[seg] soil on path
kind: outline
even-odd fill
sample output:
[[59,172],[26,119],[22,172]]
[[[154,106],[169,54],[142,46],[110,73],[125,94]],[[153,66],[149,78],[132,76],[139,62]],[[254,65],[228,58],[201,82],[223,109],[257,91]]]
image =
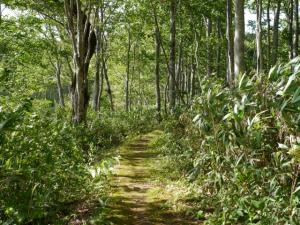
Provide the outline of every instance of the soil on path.
[[159,169],[157,166],[158,154],[151,146],[151,142],[157,138],[162,133],[159,131],[154,131],[155,132],[142,136],[119,149],[120,159],[120,164],[115,169],[113,175],[113,187],[112,194],[109,205],[109,215],[107,219],[109,224],[124,225],[185,225],[200,224],[200,222],[190,219],[179,213],[174,212],[170,208],[166,207],[167,197],[166,198],[153,194],[153,190],[157,188],[153,181],[155,178],[155,174],[159,173]]

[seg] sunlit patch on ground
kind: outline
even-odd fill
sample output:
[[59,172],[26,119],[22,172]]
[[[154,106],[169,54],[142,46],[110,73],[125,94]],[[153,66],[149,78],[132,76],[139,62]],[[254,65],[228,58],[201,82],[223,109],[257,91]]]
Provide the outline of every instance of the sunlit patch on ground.
[[161,187],[155,183],[155,174],[159,173],[158,168],[153,166],[157,164],[158,154],[151,146],[151,142],[161,135],[161,131],[154,131],[155,132],[142,136],[128,144],[124,147],[120,148],[120,164],[115,167],[112,186],[112,194],[109,200],[108,207],[106,218],[107,224],[133,225],[162,224],[176,224],[180,225],[189,224],[200,224],[200,222],[186,217],[184,213],[180,211],[174,211],[168,204],[168,195],[164,196],[158,193]]

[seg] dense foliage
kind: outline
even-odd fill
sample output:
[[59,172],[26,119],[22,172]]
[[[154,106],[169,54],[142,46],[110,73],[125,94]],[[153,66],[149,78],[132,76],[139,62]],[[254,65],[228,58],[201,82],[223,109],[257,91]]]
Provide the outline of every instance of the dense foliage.
[[[76,204],[89,198],[95,194],[99,195],[107,189],[105,170],[112,166],[112,160],[104,156],[107,149],[121,142],[130,134],[149,130],[152,125],[148,122],[152,114],[146,113],[142,117],[137,113],[132,113],[125,122],[123,114],[117,114],[112,118],[101,114],[102,119],[101,123],[96,114],[86,126],[79,126],[71,125],[69,119],[65,117],[66,109],[60,108],[53,110],[47,101],[37,101],[29,99],[21,100],[12,104],[1,98],[1,108],[0,117],[1,121],[0,132],[1,149],[0,154],[0,221],[4,224],[25,224],[29,223],[44,224],[69,215]],[[102,172],[96,175],[94,171],[98,166]]]
[[[168,182],[184,181],[183,191],[189,192],[193,216],[210,224],[300,224],[300,76],[299,41],[300,33],[298,0],[150,0],[0,0],[0,224],[72,224],[80,215],[78,207],[94,208],[92,202],[97,201],[101,207],[105,205],[102,200],[109,191],[110,170],[118,160],[118,153],[112,149],[132,136],[153,130],[158,127],[165,131],[158,143],[162,154],[162,173]],[[96,223],[102,223],[100,216]]]
[[[172,176],[178,177],[182,174],[182,178],[187,179],[196,192],[195,197],[200,204],[200,211],[205,212],[209,224],[234,224],[238,223],[255,224],[285,224],[288,220],[288,224],[298,224],[300,217],[299,205],[300,201],[300,185],[298,180],[299,166],[300,141],[298,136],[300,129],[300,92],[299,59],[295,59],[290,64],[277,66],[270,71],[269,75],[244,76],[240,77],[238,86],[232,90],[224,87],[222,80],[218,82],[207,80],[201,83],[202,96],[194,99],[192,109],[179,115],[177,120],[172,119],[164,125],[169,132],[160,141],[162,145],[162,152],[165,157]],[[290,73],[291,66],[295,67],[294,74]]]

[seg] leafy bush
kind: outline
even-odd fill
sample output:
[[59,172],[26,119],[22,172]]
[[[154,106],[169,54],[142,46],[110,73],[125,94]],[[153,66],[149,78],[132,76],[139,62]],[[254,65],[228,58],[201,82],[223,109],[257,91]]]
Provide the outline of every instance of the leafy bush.
[[[77,139],[77,130],[72,128],[69,123],[62,120],[56,120],[52,117],[47,116],[43,113],[30,113],[26,112],[20,113],[18,108],[15,112],[11,113],[8,119],[4,122],[6,130],[1,130],[2,141],[0,155],[1,155],[0,166],[1,212],[6,217],[18,223],[28,222],[32,219],[41,218],[47,216],[51,209],[59,207],[63,203],[74,201],[88,192],[88,180],[87,171],[84,164],[84,157]],[[18,122],[20,114],[22,117],[22,122]],[[11,127],[7,126],[9,120]]]
[[[145,126],[140,125],[149,120],[149,116],[142,116],[135,113],[128,115],[115,113],[114,115],[105,114],[99,119],[98,115],[90,113],[91,117],[85,125],[73,125],[67,115],[66,109],[61,108],[55,109],[51,107],[52,102],[25,99],[9,103],[2,97],[2,106],[0,114],[0,139],[1,143],[0,150],[0,223],[13,224],[46,224],[73,204],[86,198],[94,191],[97,177],[92,170],[95,162],[103,160],[102,153],[107,149],[122,142],[131,131],[142,132]],[[130,118],[128,123],[126,116]]]
[[[171,172],[175,169],[193,184],[198,184],[198,193],[202,193],[197,198],[203,207],[201,211],[207,212],[207,224],[238,224],[242,223],[251,224],[297,224],[300,219],[299,145],[300,141],[300,85],[299,58],[287,64],[276,66],[270,71],[269,76],[261,75],[250,77],[246,75],[240,77],[237,87],[230,89],[223,86],[223,81],[203,80],[201,86],[202,94],[195,99],[191,109],[166,123],[165,127],[168,133],[164,138],[162,150],[166,157]],[[295,68],[294,73],[290,73],[291,67]]]

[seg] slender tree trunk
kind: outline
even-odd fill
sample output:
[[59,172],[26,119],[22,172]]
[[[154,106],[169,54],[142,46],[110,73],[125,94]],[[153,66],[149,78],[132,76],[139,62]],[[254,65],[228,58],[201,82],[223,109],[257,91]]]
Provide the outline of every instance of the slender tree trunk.
[[129,92],[130,73],[130,59],[131,43],[131,29],[129,24],[128,31],[128,40],[127,57],[127,69],[126,73],[125,90],[125,108],[126,112],[129,112],[129,103],[130,99]]
[[290,60],[294,58],[294,51],[293,34],[293,28],[294,12],[294,0],[291,0],[289,1],[290,7],[288,15],[289,32],[288,45],[289,43],[289,56]]
[[156,90],[156,99],[157,117],[158,121],[161,121],[161,100],[160,83],[160,57],[161,49],[160,40],[160,36],[158,28],[155,29],[156,45],[156,63],[155,72]]
[[207,51],[206,49],[207,53],[207,75],[209,78],[212,74],[212,45],[211,43],[212,39],[211,41],[212,27],[212,20],[211,18],[207,18],[207,35],[206,33],[207,39]]
[[[169,60],[163,44],[161,35],[158,22],[156,10],[154,7],[154,16],[155,24],[156,28],[158,28],[160,36],[160,40],[161,48],[163,55],[165,59],[169,75],[167,85],[168,89],[169,107],[171,108],[170,94],[172,94],[174,98],[175,96],[176,98],[176,89],[178,89],[178,84],[176,81],[176,25],[175,21],[176,13],[176,7],[175,8],[175,12],[174,23],[171,22],[171,30],[174,29],[174,32],[170,32],[170,45],[175,45],[174,49],[172,46],[170,53],[171,56]],[[170,91],[170,89],[169,85],[172,80],[173,82],[173,91]],[[184,96],[180,95],[179,95],[177,96],[181,98],[181,100],[185,105]],[[170,78],[171,73],[172,75],[173,73],[174,77],[175,78]],[[174,99],[174,107],[176,102],[175,98]],[[170,65],[171,60],[174,65]],[[176,2],[175,1],[175,6],[176,6]],[[174,36],[174,37],[171,36],[175,35]]]
[[106,60],[103,60],[103,72],[106,83],[106,85],[107,89],[106,89],[108,97],[109,97],[111,111],[114,111],[114,105],[112,92],[110,83],[108,75],[108,71],[107,64]]
[[216,60],[217,66],[217,73],[216,71],[217,76],[220,76],[221,72],[221,59],[222,41],[221,36],[222,38],[221,22],[221,18],[219,16],[217,19],[217,34],[218,42],[217,47],[218,45],[217,50],[217,55],[216,59],[218,60]]
[[56,71],[57,87],[59,100],[59,104],[64,107],[65,105],[63,91],[61,81],[61,71],[62,63],[58,60],[57,59],[56,67]]
[[[99,106],[99,112],[101,108],[101,99],[103,92],[104,86],[103,88],[104,84],[104,68],[103,63],[101,63],[101,69],[100,78],[99,93],[99,103],[98,108]],[[102,62],[102,58],[101,61]]]
[[235,0],[235,29],[234,50],[234,54],[235,70],[234,68],[235,79],[241,74],[245,72],[244,52],[245,30],[244,8],[244,0]]
[[268,0],[267,5],[267,70],[271,69],[270,68],[271,58],[271,25],[270,12],[271,0]]
[[141,78],[141,71],[139,68],[138,75],[138,102],[140,115],[142,113],[143,105],[143,103],[145,103],[144,93],[142,89]]
[[259,74],[262,72],[263,68],[263,64],[262,47],[262,0],[256,0],[256,10],[257,14],[256,29],[256,41],[257,63],[257,67],[256,71],[258,75]]
[[[198,77],[200,73],[199,72],[199,47],[200,37],[198,37],[198,34],[196,30],[194,36],[195,46],[194,53],[195,65],[194,70],[195,68],[194,74],[195,78],[194,79],[196,83]],[[197,89],[195,84],[195,87],[194,92],[196,96]]]
[[195,84],[196,68],[195,58],[192,54],[191,59],[191,98],[192,100],[195,95]]
[[190,63],[187,60],[186,62],[185,69],[187,85],[187,104],[189,105],[191,101],[191,74],[189,68]]
[[227,59],[228,63],[227,74],[227,81],[230,86],[233,84],[234,72],[234,43],[233,38],[232,19],[232,0],[227,0],[227,24],[226,28],[227,36]]
[[196,30],[194,35],[195,43],[195,49],[194,53],[196,68],[196,74],[200,73],[199,72],[199,47],[200,37],[198,37],[198,34]]
[[170,69],[169,74],[169,106],[171,110],[175,107],[176,97],[175,82],[176,82],[175,78],[176,74],[176,4],[177,6],[176,1],[178,0],[171,0],[170,19],[170,61],[169,65]]
[[[184,45],[183,47],[184,42],[182,37],[180,37],[179,44],[179,46],[176,46],[178,53],[176,69],[175,76],[175,88],[176,92],[175,105],[181,105],[181,100],[182,94],[180,86],[180,79],[182,75],[182,66],[184,55],[183,57],[184,51]],[[176,24],[178,20],[179,27],[179,31],[183,29],[183,22],[182,15],[180,9],[179,11],[178,9],[176,17],[179,19],[174,23]],[[181,7],[181,0],[179,0],[177,6],[176,6],[179,10]]]
[[279,37],[279,23],[281,8],[281,0],[278,0],[277,3],[277,7],[274,20],[273,31],[273,36],[272,53],[272,65],[275,65],[277,63],[278,59],[278,55]]
[[93,107],[94,111],[99,111],[100,99],[100,86],[101,60],[101,38],[102,34],[101,34],[99,26],[97,26],[96,29],[97,46],[96,47],[96,67],[94,85],[94,92],[93,103]]
[[164,89],[164,110],[165,114],[168,114],[168,101],[169,103],[168,96],[169,98],[168,91],[168,82],[166,82]]
[[1,0],[0,3],[0,26],[2,23],[2,9]]
[[295,13],[294,17],[295,23],[295,29],[294,46],[294,57],[297,57],[299,53],[299,0],[294,0],[295,2],[295,8],[294,13]]
[[[133,50],[133,59],[131,75],[129,87],[129,96],[132,96],[132,92],[134,84],[134,82],[136,71],[136,57],[137,45],[134,45]],[[129,110],[131,110],[133,106],[132,105],[134,104],[134,100],[133,97],[130,97],[129,100]],[[139,91],[139,95],[140,97],[140,93]],[[138,104],[140,105],[140,101]]]
[[[177,64],[176,73],[176,77],[175,79],[177,83],[177,87],[176,89],[178,93],[179,96],[181,96],[180,82],[180,78],[182,74],[181,75],[182,71],[183,54],[183,42],[181,38],[179,45],[179,48]],[[182,98],[177,98],[178,104],[182,104],[181,103],[180,99]]]

